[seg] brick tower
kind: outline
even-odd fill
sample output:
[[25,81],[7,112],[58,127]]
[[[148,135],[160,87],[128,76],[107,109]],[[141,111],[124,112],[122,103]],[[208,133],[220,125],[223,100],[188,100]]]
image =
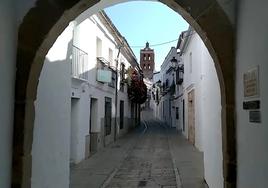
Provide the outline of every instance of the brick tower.
[[147,41],[145,48],[140,50],[140,65],[144,75],[144,78],[152,79],[153,78],[153,74],[155,66],[154,57],[154,50],[149,47],[149,43]]

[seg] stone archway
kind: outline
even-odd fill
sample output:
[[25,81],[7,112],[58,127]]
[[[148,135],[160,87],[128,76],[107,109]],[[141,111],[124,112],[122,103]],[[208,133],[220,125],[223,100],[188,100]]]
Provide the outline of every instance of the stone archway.
[[[31,155],[33,137],[34,119],[35,114],[34,106],[39,78],[46,54],[57,38],[71,21],[84,11],[100,2],[100,0],[71,0],[67,1],[57,0],[52,1],[42,0],[37,0],[35,6],[29,10],[19,28],[17,54],[17,68],[16,79],[15,102],[13,153],[12,187],[31,187],[31,164],[32,160]],[[229,188],[236,187],[236,134],[234,118],[234,62],[234,41],[235,31],[230,21],[221,7],[216,0],[205,0],[201,1],[191,0],[184,1],[174,0],[159,0],[183,16],[195,29],[203,40],[214,60],[221,88],[222,104],[222,130],[224,182],[224,186]],[[114,4],[125,1],[127,0],[117,0]],[[102,1],[103,7],[108,6],[108,1],[106,4]]]

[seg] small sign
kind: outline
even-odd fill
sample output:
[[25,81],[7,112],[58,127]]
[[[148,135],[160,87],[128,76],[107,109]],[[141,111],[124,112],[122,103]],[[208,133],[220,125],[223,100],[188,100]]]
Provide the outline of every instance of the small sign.
[[97,72],[97,81],[106,83],[110,83],[112,78],[112,72],[110,70],[106,70],[98,69]]
[[247,110],[252,109],[260,109],[260,100],[257,100],[253,101],[244,101],[243,104],[243,109]]
[[249,121],[253,123],[261,123],[261,112],[259,111],[249,111]]
[[244,83],[244,97],[258,97],[259,95],[259,68],[258,66],[253,69],[248,71],[249,72],[244,73],[243,79]]

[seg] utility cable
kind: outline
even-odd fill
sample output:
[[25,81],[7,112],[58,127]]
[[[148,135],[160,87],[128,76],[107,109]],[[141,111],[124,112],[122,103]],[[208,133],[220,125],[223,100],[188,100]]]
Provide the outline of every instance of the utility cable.
[[[163,45],[168,44],[174,42],[178,40],[178,39],[179,38],[168,41],[160,43],[149,45],[152,47],[160,46]],[[136,46],[129,46],[132,48],[144,48],[144,45],[138,45]],[[191,33],[183,37],[184,38],[185,38],[189,37],[195,33],[196,32],[191,31]]]

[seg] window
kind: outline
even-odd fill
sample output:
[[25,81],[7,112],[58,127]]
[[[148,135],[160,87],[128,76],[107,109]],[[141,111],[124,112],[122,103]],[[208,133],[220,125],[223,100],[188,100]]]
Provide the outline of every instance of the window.
[[182,84],[183,81],[184,67],[183,65],[179,65],[178,69],[176,71],[176,84],[180,84],[178,85]]
[[179,119],[179,109],[180,108],[176,107],[176,119]]
[[185,100],[183,100],[183,116],[182,114],[183,118],[182,116],[183,120],[183,131],[185,131]]
[[146,54],[143,54],[143,59],[146,60]]
[[151,67],[148,63],[148,69],[152,68]]
[[192,52],[190,52],[189,57],[189,72],[192,73]]
[[156,101],[159,102],[159,90],[157,88],[156,93]]
[[104,119],[105,129],[105,134],[106,136],[111,134],[111,129],[112,113],[112,99],[108,97],[105,97],[105,112],[104,117],[105,115]]
[[166,79],[166,83],[165,86],[168,87],[169,87],[169,81],[170,80]]
[[113,65],[113,50],[109,48],[109,61],[110,65]]
[[122,63],[121,62],[120,69],[120,80],[121,78],[120,85],[120,91],[123,92],[124,92],[124,87],[125,73],[125,65]]
[[125,67],[124,63],[121,63],[120,68],[120,76],[121,80],[124,80],[125,78]]
[[111,69],[110,69],[112,73],[112,75],[111,82],[107,84],[110,85],[108,86],[115,88],[116,84],[116,71],[115,71]]
[[148,59],[150,62],[151,58],[150,54],[148,54],[148,55]]
[[121,81],[120,84],[120,91],[123,92],[124,92],[124,87],[125,85],[123,81]]
[[102,40],[101,39],[97,37],[96,42],[96,57],[102,57]]

